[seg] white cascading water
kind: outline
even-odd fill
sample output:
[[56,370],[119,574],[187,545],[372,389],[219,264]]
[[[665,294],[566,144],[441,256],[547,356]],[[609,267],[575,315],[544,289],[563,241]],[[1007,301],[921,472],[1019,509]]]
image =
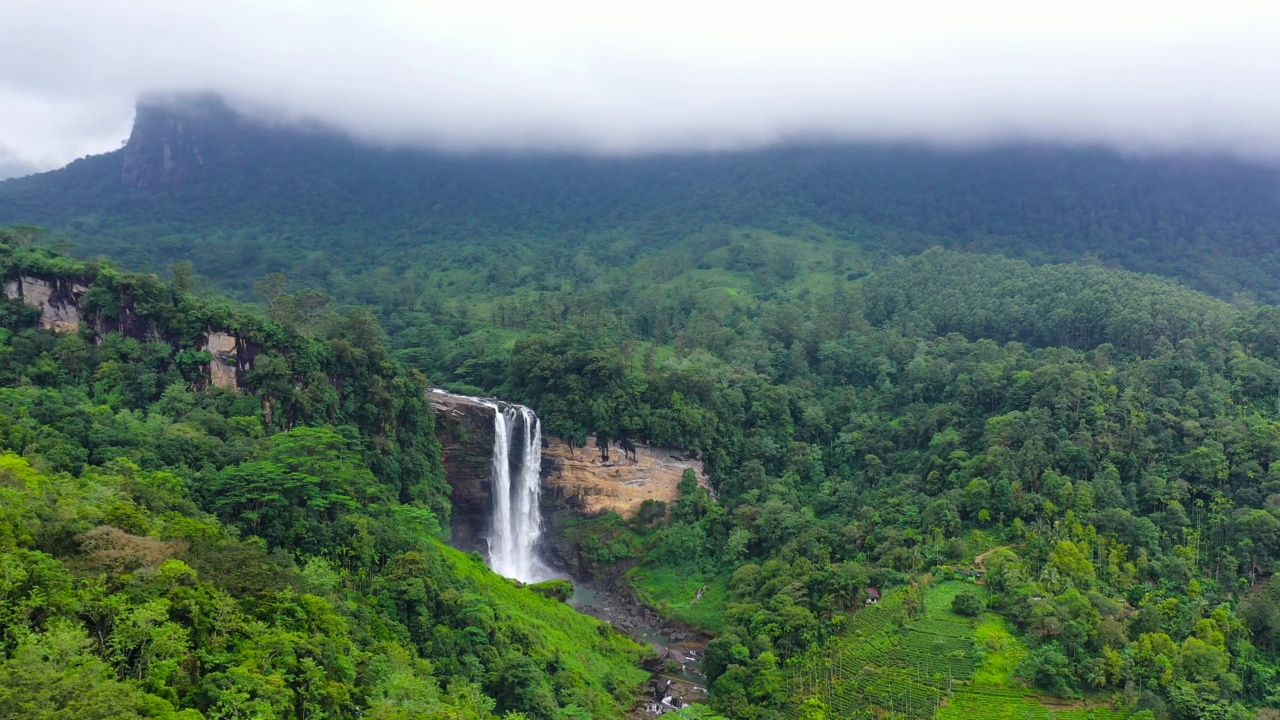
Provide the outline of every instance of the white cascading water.
[[536,547],[541,531],[541,516],[539,507],[541,458],[541,434],[539,418],[527,407],[516,405],[502,407],[491,401],[483,401],[485,405],[493,409],[495,437],[490,476],[492,507],[490,534],[488,539],[490,568],[501,575],[525,582],[536,582],[551,577],[550,569],[537,558]]

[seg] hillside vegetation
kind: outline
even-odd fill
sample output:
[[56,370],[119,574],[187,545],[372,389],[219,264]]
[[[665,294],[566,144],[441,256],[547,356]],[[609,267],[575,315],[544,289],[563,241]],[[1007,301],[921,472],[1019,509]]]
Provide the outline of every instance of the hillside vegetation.
[[[1280,703],[1280,311],[1276,307],[1274,172],[1215,160],[1124,159],[1099,152],[1029,149],[942,153],[915,148],[791,148],[744,154],[616,160],[533,157],[450,157],[363,150],[332,136],[257,129],[244,135],[244,157],[163,192],[128,192],[115,181],[119,156],[92,157],[58,173],[0,185],[0,217],[48,224],[87,251],[164,265],[179,284],[263,303],[271,326],[288,338],[280,366],[331,368],[326,379],[366,373],[354,382],[277,380],[250,389],[289,399],[299,426],[351,439],[374,480],[356,471],[341,486],[388,507],[377,493],[399,466],[378,414],[423,374],[453,390],[497,395],[536,408],[550,431],[605,455],[641,441],[689,450],[706,462],[710,489],[687,477],[672,507],[648,506],[640,518],[582,518],[568,539],[600,574],[628,581],[655,608],[716,633],[705,654],[712,706],[685,714],[752,719],[964,716],[1245,720]],[[190,471],[196,504],[282,555],[353,537],[286,498],[278,523],[243,515],[238,493],[277,482],[261,464],[288,462],[295,433],[275,411],[263,428],[250,453]],[[21,361],[6,391],[36,393],[71,383],[93,399],[136,382],[56,349],[64,340],[16,325],[8,345]],[[534,699],[503,700],[504,644],[456,659],[409,619],[399,620],[440,675],[476,684],[504,710],[550,713]],[[551,682],[557,702],[599,712],[627,691],[629,674]],[[437,524],[445,512],[428,442],[419,484],[394,499]],[[147,404],[192,385],[173,365],[157,359],[148,380]],[[535,677],[556,679],[562,665],[530,636],[514,655],[533,659]],[[390,526],[361,499],[325,503],[326,512]],[[196,405],[241,401],[202,391]],[[981,588],[952,578],[980,568]],[[373,365],[333,366],[351,357],[377,357]],[[882,605],[867,609],[868,589],[883,592]],[[348,586],[372,573],[353,564]],[[116,352],[111,340],[84,352]]]

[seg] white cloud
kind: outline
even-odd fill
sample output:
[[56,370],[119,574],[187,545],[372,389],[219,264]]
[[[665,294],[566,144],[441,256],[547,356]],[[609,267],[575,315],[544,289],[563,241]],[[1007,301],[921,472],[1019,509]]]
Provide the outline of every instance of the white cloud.
[[1245,0],[1040,3],[1016,2],[708,2],[660,0],[633,4],[548,0],[307,2],[248,0],[0,0],[0,143],[30,164],[48,168],[90,151],[112,149],[125,137],[134,97],[153,91],[210,89],[263,112],[322,120],[371,140],[455,148],[557,148],[601,152],[748,147],[799,136],[847,139],[916,139],[962,143],[1014,138],[1098,142],[1138,149],[1204,149],[1275,158],[1280,150],[1280,4]]

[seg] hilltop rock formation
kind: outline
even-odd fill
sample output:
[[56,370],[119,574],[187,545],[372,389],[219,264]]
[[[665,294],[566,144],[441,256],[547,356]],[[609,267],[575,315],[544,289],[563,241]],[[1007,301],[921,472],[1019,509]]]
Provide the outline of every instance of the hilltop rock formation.
[[121,173],[121,180],[130,191],[164,190],[178,187],[193,179],[205,166],[213,164],[232,164],[243,158],[244,154],[236,140],[241,119],[225,102],[215,96],[158,97],[139,102],[130,137],[124,149]]

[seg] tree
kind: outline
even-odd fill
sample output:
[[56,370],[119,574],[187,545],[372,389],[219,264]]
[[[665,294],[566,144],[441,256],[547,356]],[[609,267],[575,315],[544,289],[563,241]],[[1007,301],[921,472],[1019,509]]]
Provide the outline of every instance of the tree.
[[981,613],[983,609],[983,605],[982,601],[974,591],[966,589],[957,594],[953,599],[952,604],[952,610],[958,614],[970,617],[975,617]]
[[1280,647],[1280,573],[1271,577],[1261,589],[1241,602],[1238,613],[1248,626],[1258,644],[1270,648]]
[[1073,693],[1074,680],[1070,662],[1058,645],[1049,642],[1032,650],[1017,667],[1017,674],[1029,680],[1037,687],[1051,694],[1063,697],[1069,696]]
[[10,657],[0,665],[0,718],[7,720],[140,720],[142,716],[139,711],[148,705],[146,696],[134,686],[117,681],[111,668],[91,653],[89,638],[78,628],[58,623],[44,633],[27,635],[18,645]]
[[212,504],[220,516],[264,538],[273,547],[283,547],[310,552],[332,552],[341,543],[352,538],[338,538],[334,525],[342,516],[364,504],[385,500],[387,493],[351,449],[347,440],[331,429],[303,427],[273,436],[259,460],[253,460],[228,468],[221,473],[211,490]]
[[716,637],[709,641],[704,649],[703,670],[707,678],[707,683],[711,685],[732,665],[747,666],[750,662],[750,655],[748,650],[737,637],[731,634],[724,634]]

